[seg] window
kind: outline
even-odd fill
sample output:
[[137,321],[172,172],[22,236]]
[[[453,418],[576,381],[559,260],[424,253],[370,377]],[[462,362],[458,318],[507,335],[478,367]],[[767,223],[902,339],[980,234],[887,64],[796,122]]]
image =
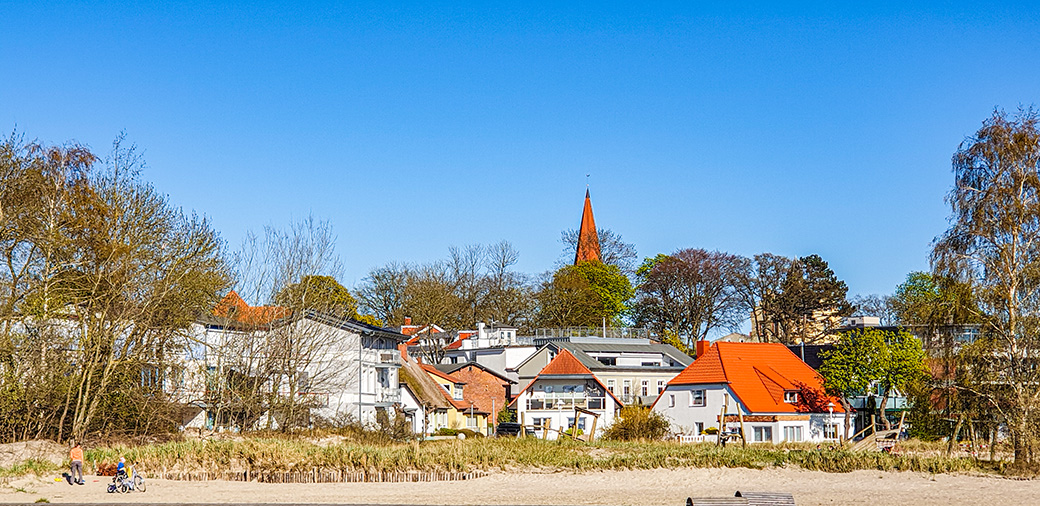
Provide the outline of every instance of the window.
[[607,387],[608,391],[612,394],[615,393],[615,380],[611,379],[607,379]]
[[839,430],[837,424],[826,424],[824,430],[824,439],[838,439]]
[[803,441],[803,426],[786,426],[783,428],[784,432],[784,441],[795,442],[799,442]]
[[551,428],[551,418],[545,417],[543,418],[533,418],[532,422],[534,429]]
[[661,365],[657,362],[650,362],[645,361],[641,362],[641,367],[657,367]]
[[463,385],[461,384],[455,384],[454,387],[454,391],[453,396],[454,400],[463,400]]
[[698,389],[696,390],[691,390],[690,394],[690,398],[689,407],[701,407],[705,406],[705,391]]
[[787,403],[794,404],[798,403],[799,391],[784,391],[784,402]]
[[615,366],[616,364],[616,358],[614,357],[599,357],[597,360],[603,364],[609,366]]
[[659,395],[663,392],[664,388],[664,380],[657,380],[657,394]]
[[649,380],[642,380],[641,383],[641,395],[645,397],[649,395]]
[[675,394],[670,394],[669,397],[669,407],[675,407]]
[[704,429],[703,424],[703,422],[694,422],[694,424],[695,434],[698,435],[702,434]]
[[753,442],[772,442],[772,427],[768,426],[757,426],[753,428]]
[[623,395],[626,399],[627,398],[631,395],[631,380],[623,380]]

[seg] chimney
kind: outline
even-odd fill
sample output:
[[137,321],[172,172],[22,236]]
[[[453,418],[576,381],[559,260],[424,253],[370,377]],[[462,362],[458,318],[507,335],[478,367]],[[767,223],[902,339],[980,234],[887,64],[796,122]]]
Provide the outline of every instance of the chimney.
[[409,361],[410,359],[409,355],[407,350],[408,346],[406,342],[400,342],[397,347],[404,361]]
[[483,339],[487,339],[487,335],[485,329],[485,324],[482,322],[477,322],[477,336],[478,342]]
[[696,358],[700,358],[705,353],[706,353],[711,346],[710,342],[704,339],[697,341],[695,346]]
[[412,320],[411,317],[405,317],[404,320],[404,325],[406,325],[407,326],[412,324]]

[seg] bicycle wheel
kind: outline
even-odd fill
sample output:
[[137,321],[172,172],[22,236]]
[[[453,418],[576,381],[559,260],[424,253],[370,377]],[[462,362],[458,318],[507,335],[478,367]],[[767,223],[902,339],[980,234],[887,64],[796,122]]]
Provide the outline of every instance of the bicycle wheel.
[[125,483],[121,483],[119,486],[119,491],[122,493],[128,493],[129,491],[129,486]]
[[145,480],[139,475],[135,475],[134,480],[134,488],[139,492],[146,492],[146,487]]

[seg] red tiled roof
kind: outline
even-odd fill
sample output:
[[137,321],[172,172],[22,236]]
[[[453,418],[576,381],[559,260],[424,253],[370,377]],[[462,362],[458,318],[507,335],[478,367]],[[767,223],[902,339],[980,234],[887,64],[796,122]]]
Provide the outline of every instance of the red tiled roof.
[[587,190],[585,198],[581,222],[579,230],[576,248],[575,265],[584,261],[601,261],[600,246],[592,209],[589,191]]
[[619,406],[623,405],[617,397],[583,364],[568,350],[562,349],[517,395],[509,405],[514,405],[524,392],[530,388],[537,380],[543,376],[564,375],[586,375],[590,377],[600,385],[604,392],[614,398],[616,404]]
[[[750,412],[794,412],[805,411],[805,405],[784,403],[784,392],[788,390],[812,389],[823,392],[822,379],[817,372],[800,359],[785,346],[777,343],[751,343],[717,342],[678,375],[670,381],[667,385],[710,384],[727,383],[733,392]],[[835,412],[844,412],[837,401],[833,399]]]
[[553,360],[542,369],[539,373],[540,376],[551,375],[581,375],[585,374],[592,375],[592,371],[583,364],[568,350],[562,349]]
[[215,316],[232,319],[240,323],[251,325],[262,325],[270,323],[275,320],[289,316],[291,312],[288,308],[277,306],[249,306],[233,289],[214,307],[213,312]]
[[402,325],[400,328],[400,333],[404,335],[411,336],[422,334],[431,334],[444,332],[441,328],[434,324],[429,325]]

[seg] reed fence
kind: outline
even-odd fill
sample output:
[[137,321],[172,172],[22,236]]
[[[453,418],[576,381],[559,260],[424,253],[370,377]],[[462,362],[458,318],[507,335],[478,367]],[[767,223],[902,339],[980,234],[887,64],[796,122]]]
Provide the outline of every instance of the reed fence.
[[217,472],[203,471],[163,471],[154,477],[160,479],[182,481],[206,481],[215,480],[272,483],[346,483],[369,482],[423,482],[468,480],[487,476],[485,471],[461,472],[384,471],[331,470],[315,468],[308,471],[221,471]]

